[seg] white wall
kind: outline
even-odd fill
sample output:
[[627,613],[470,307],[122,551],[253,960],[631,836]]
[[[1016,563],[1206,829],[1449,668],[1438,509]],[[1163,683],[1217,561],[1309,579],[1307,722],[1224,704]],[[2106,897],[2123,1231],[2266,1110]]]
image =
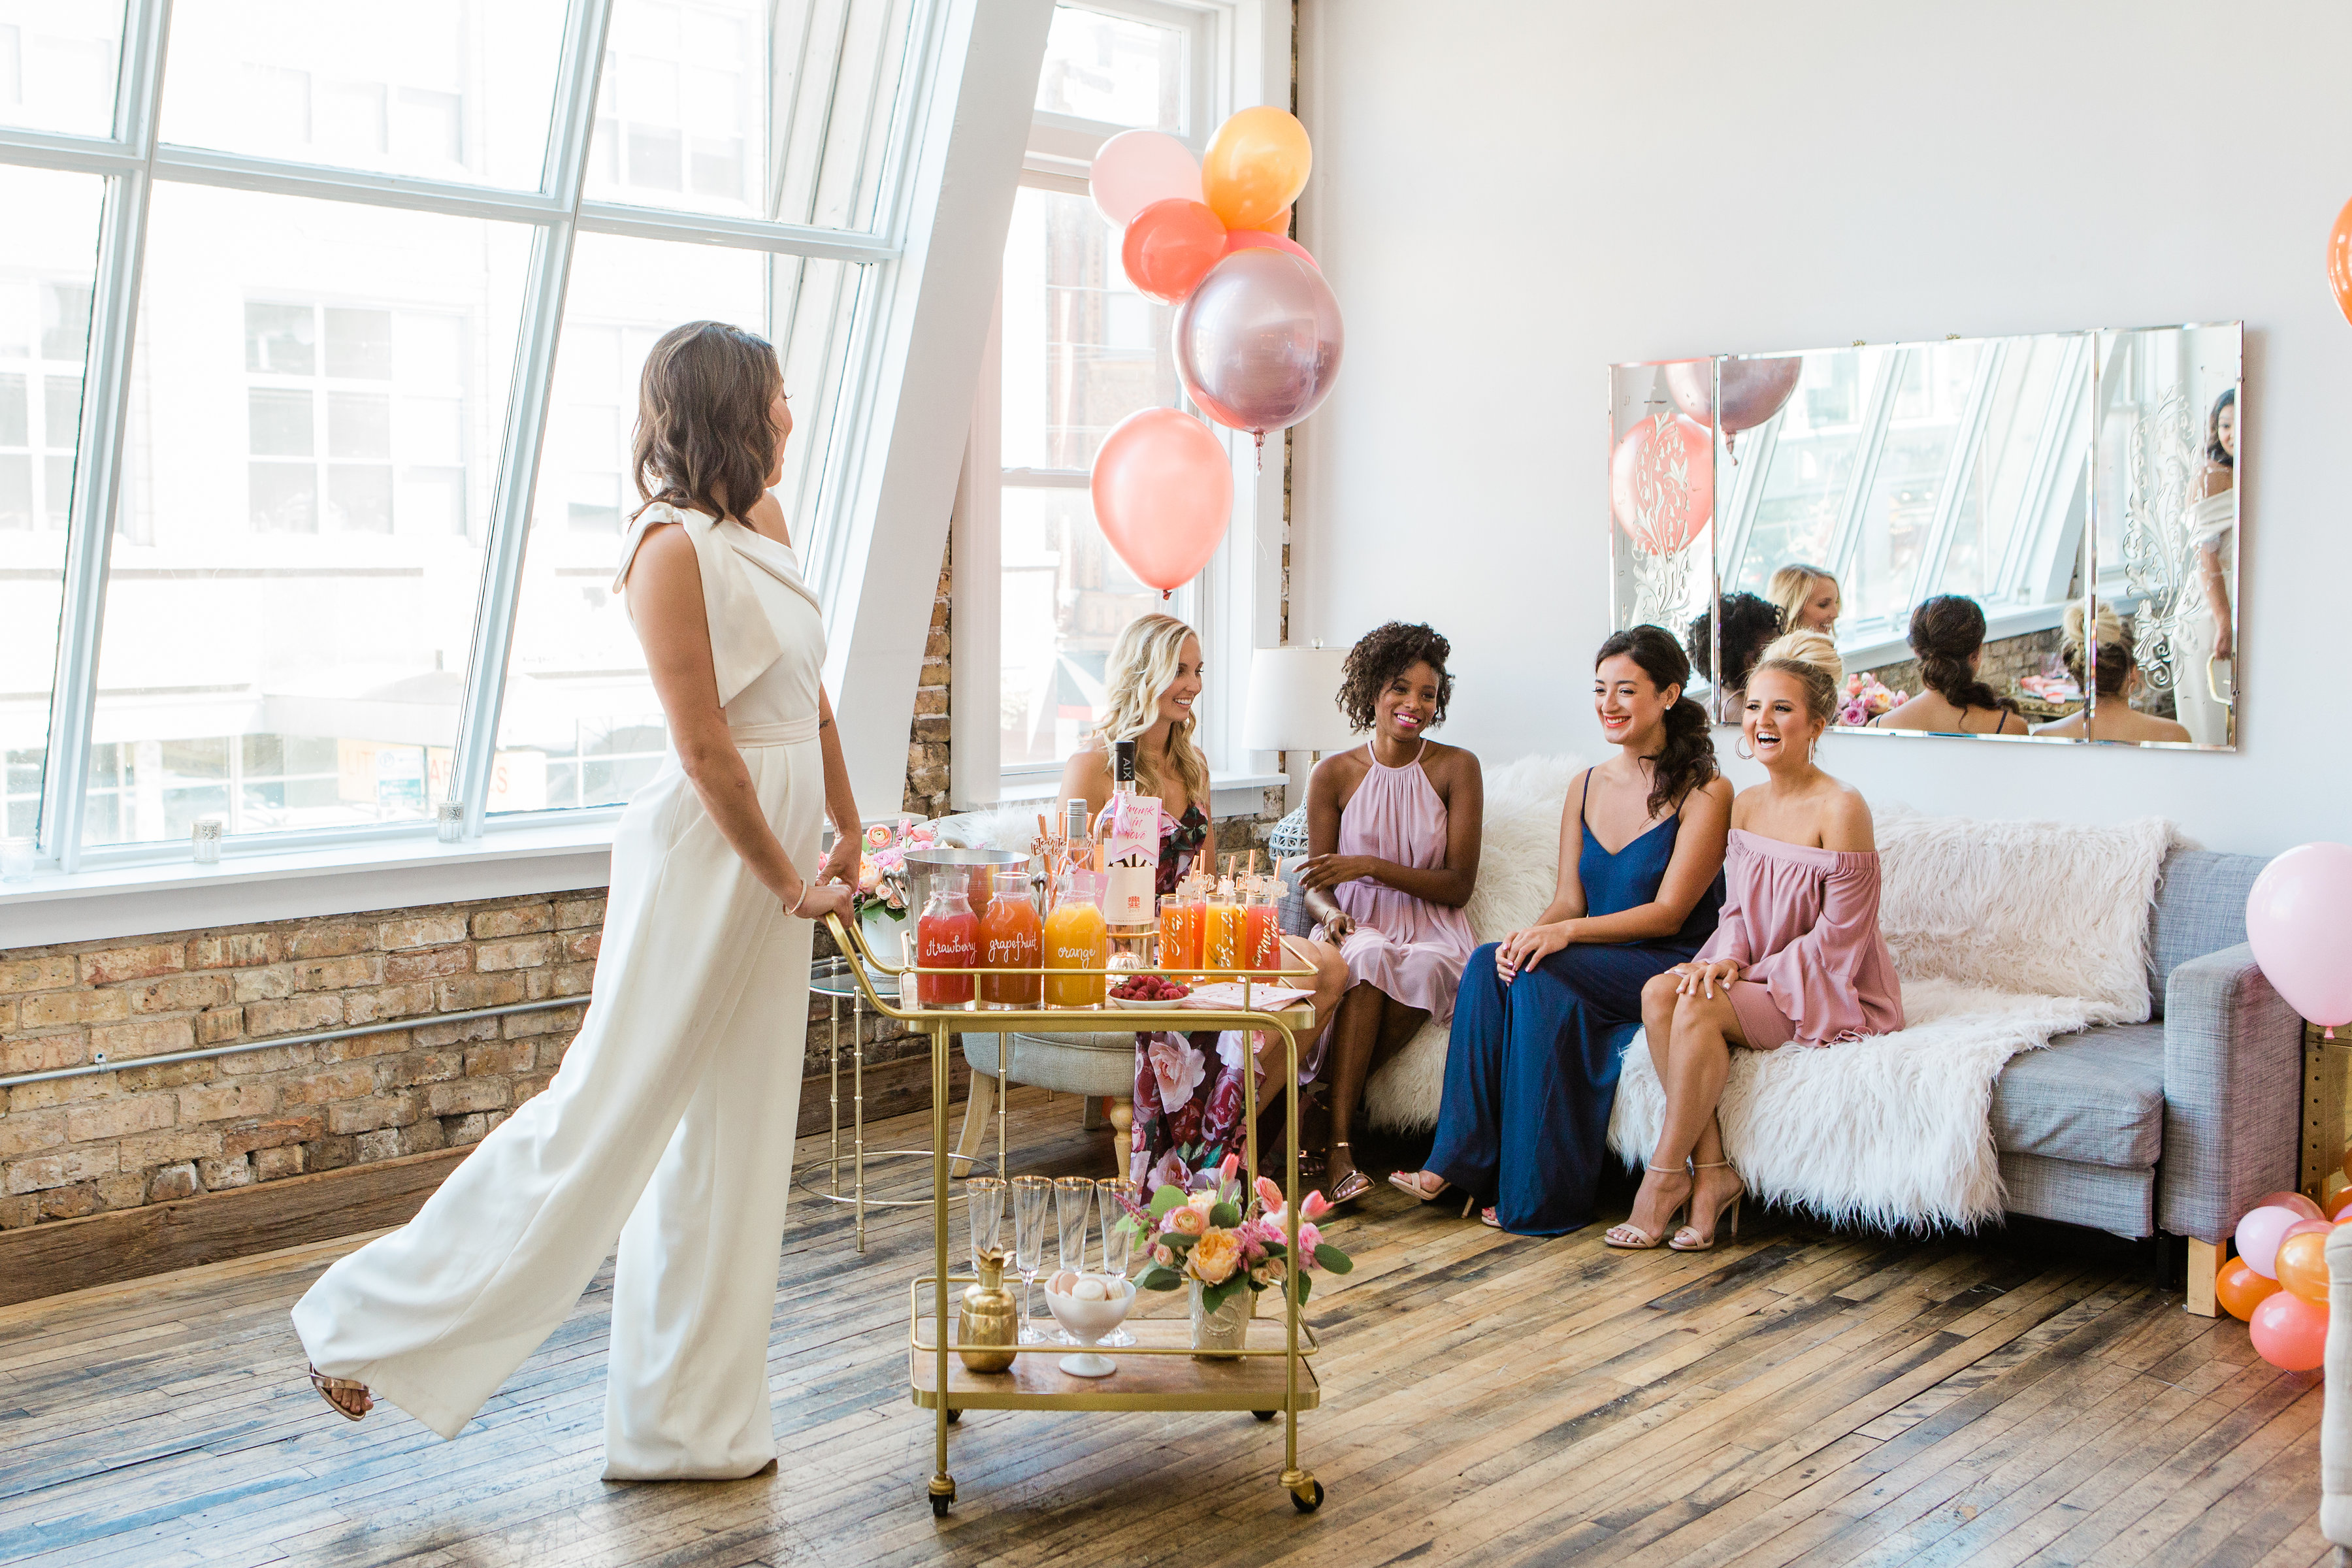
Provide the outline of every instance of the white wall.
[[2343,61],[2352,58],[2352,9],[2334,0],[2273,0],[2257,7],[2166,0],[1780,0],[1771,5],[1634,6],[1575,0],[1301,0],[1300,106],[1318,155],[1300,217],[1347,315],[1348,356],[1333,398],[1300,429],[1293,520],[1291,640],[1344,640],[1391,616],[1431,620],[1454,641],[1460,688],[1446,737],[1489,758],[1601,747],[1586,696],[1591,650],[1606,632],[1605,364],[1714,353],[2238,318],[2245,320],[2241,751],[2187,754],[1926,740],[1831,742],[1826,761],[1874,798],[1972,815],[2111,821],[2159,813],[2213,847],[2269,852],[2313,838],[2351,838],[2352,716],[2344,699],[2347,593],[2352,591],[2352,338],[2322,271],[2328,226],[2352,190]]

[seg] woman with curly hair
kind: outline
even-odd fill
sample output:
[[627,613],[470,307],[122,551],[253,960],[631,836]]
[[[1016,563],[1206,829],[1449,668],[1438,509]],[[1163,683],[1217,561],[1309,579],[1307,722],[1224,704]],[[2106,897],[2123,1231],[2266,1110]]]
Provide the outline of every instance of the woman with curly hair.
[[[1194,706],[1203,688],[1202,653],[1197,634],[1180,619],[1154,613],[1139,616],[1116,639],[1106,668],[1106,705],[1091,742],[1066,764],[1062,799],[1086,799],[1091,816],[1099,819],[1113,791],[1110,746],[1128,740],[1136,743],[1137,794],[1161,802],[1157,890],[1171,894],[1209,839],[1209,767],[1193,739],[1198,726]],[[1238,1033],[1138,1033],[1129,1180],[1187,1188],[1244,1145],[1242,1068],[1250,1056]],[[1284,939],[1294,963],[1312,963],[1318,972],[1313,1000],[1318,1020],[1330,1017],[1345,976],[1337,952],[1297,938]],[[1255,1068],[1263,1083],[1263,1059]]]
[[1372,1183],[1355,1166],[1349,1137],[1370,1069],[1406,1043],[1427,1018],[1450,1019],[1457,981],[1475,943],[1464,907],[1475,886],[1483,826],[1483,779],[1474,753],[1428,739],[1444,719],[1453,688],[1447,640],[1427,626],[1391,622],[1364,636],[1347,655],[1338,701],[1355,731],[1372,732],[1367,744],[1325,759],[1310,777],[1307,803],[1309,853],[1298,878],[1321,942],[1337,943],[1349,983],[1329,1031],[1330,1131],[1328,1197],[1336,1205],[1365,1195]]
[[1452,1033],[1437,1134],[1427,1170],[1390,1178],[1399,1188],[1427,1202],[1457,1186],[1486,1204],[1484,1223],[1519,1234],[1559,1235],[1591,1223],[1622,1055],[1641,1020],[1644,985],[1695,954],[1716,930],[1733,790],[1717,770],[1705,710],[1683,694],[1689,664],[1669,632],[1644,625],[1610,636],[1595,658],[1594,702],[1602,731],[1619,754],[1572,779],[1561,825],[1557,893],[1537,924],[1478,949],[1465,973]]
[[[1781,634],[1782,613],[1774,604],[1752,593],[1736,592],[1719,597],[1713,614],[1703,612],[1690,623],[1685,642],[1689,662],[1702,679],[1714,680],[1717,693],[1716,716],[1719,722],[1735,722],[1743,706],[1747,679],[1765,647]],[[1716,669],[1714,645],[1720,648],[1720,672]]]

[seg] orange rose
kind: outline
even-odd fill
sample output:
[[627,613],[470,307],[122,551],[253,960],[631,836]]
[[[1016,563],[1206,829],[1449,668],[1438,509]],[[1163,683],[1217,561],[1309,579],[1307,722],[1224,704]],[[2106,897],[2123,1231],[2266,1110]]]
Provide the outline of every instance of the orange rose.
[[1172,1233],[1197,1237],[1202,1236],[1208,1227],[1206,1215],[1200,1210],[1188,1205],[1181,1205],[1170,1211],[1167,1226]]
[[1240,1261],[1241,1250],[1238,1239],[1228,1230],[1212,1230],[1203,1235],[1192,1250],[1190,1269],[1202,1283],[1213,1286],[1223,1283],[1230,1278]]

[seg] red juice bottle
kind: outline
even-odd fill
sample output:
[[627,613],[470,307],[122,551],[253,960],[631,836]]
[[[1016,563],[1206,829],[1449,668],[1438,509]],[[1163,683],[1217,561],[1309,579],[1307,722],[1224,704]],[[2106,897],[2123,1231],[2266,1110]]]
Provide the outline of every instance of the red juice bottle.
[[[977,960],[979,919],[971,910],[961,882],[948,882],[935,891],[918,922],[918,963],[920,967],[970,970]],[[969,1004],[974,995],[974,979],[968,973],[919,974],[917,988],[918,1002],[925,1006]]]

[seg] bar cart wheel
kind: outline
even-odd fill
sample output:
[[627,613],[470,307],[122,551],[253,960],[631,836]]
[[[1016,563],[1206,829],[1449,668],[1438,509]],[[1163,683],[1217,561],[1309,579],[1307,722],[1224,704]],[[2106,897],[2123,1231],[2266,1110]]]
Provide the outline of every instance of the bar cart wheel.
[[1324,1501],[1325,1492],[1319,1480],[1311,1480],[1307,1483],[1311,1489],[1311,1494],[1294,1489],[1291,1493],[1292,1500],[1297,1510],[1303,1514],[1310,1514],[1318,1510]]
[[927,1492],[935,1518],[945,1519],[956,1496],[953,1480],[943,1478],[934,1478],[929,1485]]
[[1258,1422],[1270,1422],[1275,1419],[1278,1412],[1271,1410],[1259,1410],[1251,1412]]
[[952,1426],[960,1424],[964,1412],[960,1408],[950,1408],[947,1414],[947,1420],[949,1425]]

